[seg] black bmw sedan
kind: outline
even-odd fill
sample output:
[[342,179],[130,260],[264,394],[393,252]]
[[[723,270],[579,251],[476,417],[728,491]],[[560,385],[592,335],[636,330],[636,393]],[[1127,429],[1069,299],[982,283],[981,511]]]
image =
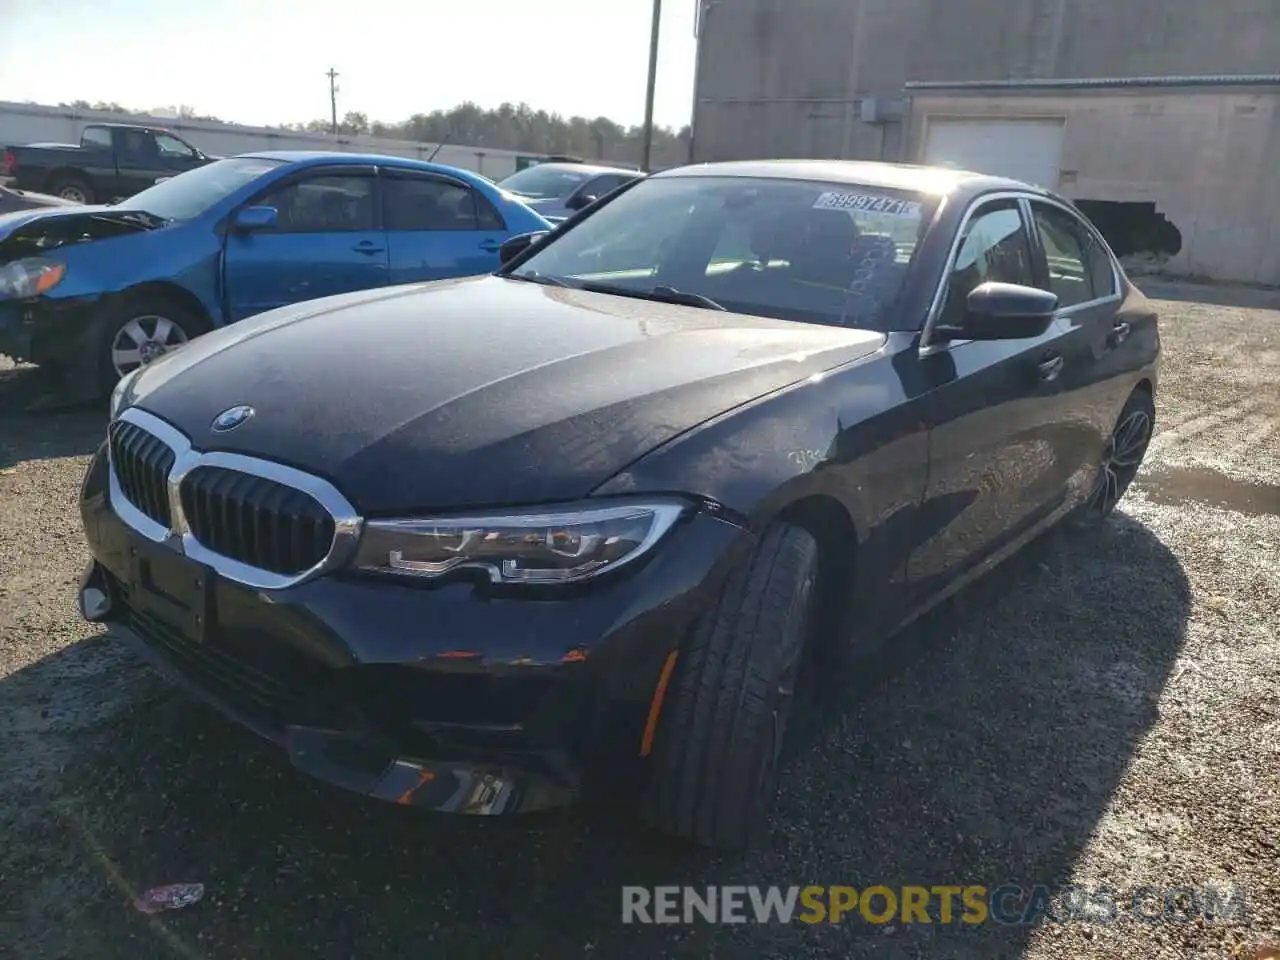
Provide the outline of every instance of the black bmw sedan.
[[810,657],[871,647],[1059,522],[1088,526],[1106,519],[1138,469],[1152,432],[1159,346],[1156,316],[1095,229],[1070,203],[1025,184],[948,170],[836,161],[713,163],[660,173],[623,188],[551,233],[509,240],[497,275],[362,292],[290,306],[210,334],[122,381],[112,400],[110,429],[85,478],[81,508],[92,559],[79,595],[85,617],[110,623],[161,670],[283,748],[294,765],[329,782],[403,805],[492,816],[547,807],[575,798],[604,770],[641,777],[644,814],[662,829],[707,845],[741,845],[767,810],[796,683]]

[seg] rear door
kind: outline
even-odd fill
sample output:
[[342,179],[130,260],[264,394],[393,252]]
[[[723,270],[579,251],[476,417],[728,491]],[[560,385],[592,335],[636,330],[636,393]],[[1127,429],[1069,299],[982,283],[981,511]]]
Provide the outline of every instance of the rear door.
[[[920,515],[922,542],[908,562],[908,574],[917,599],[927,600],[1029,532],[1062,502],[1071,466],[1061,462],[1065,411],[1060,396],[1062,325],[1057,320],[1039,337],[1021,340],[944,342],[922,348],[916,376],[930,386],[923,408],[930,433],[929,479]],[[1037,259],[1027,206],[1018,196],[1006,195],[978,200],[967,216],[935,312],[934,323],[955,323],[963,316],[967,295],[984,281],[1036,285]]]
[[379,224],[377,177],[373,168],[346,168],[309,171],[273,187],[246,205],[274,207],[278,212],[278,227],[272,230],[243,234],[228,230],[224,263],[225,298],[233,321],[296,302],[386,285],[389,276],[386,238]]
[[499,265],[499,250],[507,234],[506,226],[498,212],[487,200],[463,182],[421,172],[383,168],[381,172],[384,220],[388,247],[390,283],[397,284],[444,279],[493,272]]
[[1065,361],[1061,387],[1076,425],[1080,446],[1073,454],[1080,466],[1070,485],[1075,496],[1087,494],[1098,462],[1129,391],[1128,367],[1118,350],[1131,332],[1119,313],[1122,301],[1120,275],[1108,248],[1090,224],[1068,207],[1049,200],[1033,199],[1030,204],[1039,247],[1043,256],[1039,285],[1059,296],[1059,315],[1064,331],[1062,352]]

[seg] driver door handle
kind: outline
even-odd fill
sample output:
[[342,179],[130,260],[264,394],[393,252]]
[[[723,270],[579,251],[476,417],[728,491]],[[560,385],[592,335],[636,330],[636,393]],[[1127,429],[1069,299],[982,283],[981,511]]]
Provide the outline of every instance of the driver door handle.
[[1046,382],[1050,382],[1056,380],[1061,373],[1065,365],[1065,359],[1060,355],[1056,355],[1039,363],[1038,368],[1040,379]]

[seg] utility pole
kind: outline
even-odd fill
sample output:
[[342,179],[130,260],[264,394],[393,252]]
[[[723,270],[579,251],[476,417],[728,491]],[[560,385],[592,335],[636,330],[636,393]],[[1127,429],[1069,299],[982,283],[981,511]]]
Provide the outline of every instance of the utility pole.
[[642,167],[646,172],[650,169],[653,134],[653,116],[661,15],[661,0],[653,0],[651,35],[645,110]]
[[331,107],[331,134],[337,134],[338,130],[336,96],[339,89],[336,84],[336,80],[339,75],[337,71],[331,67],[326,74],[329,79]]

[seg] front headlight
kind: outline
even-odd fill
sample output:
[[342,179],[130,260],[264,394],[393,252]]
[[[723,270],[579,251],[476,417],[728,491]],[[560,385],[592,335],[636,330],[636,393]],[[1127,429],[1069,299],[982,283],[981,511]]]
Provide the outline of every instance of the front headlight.
[[564,583],[584,580],[614,569],[643,555],[660,540],[687,508],[678,502],[644,502],[570,508],[534,509],[487,515],[367,521],[354,565],[359,570],[432,579],[466,568],[483,570],[494,583]]
[[0,267],[0,299],[27,299],[41,295],[59,284],[65,275],[65,265],[60,262],[38,258],[28,258],[15,261]]
[[109,405],[109,415],[112,420],[125,408],[133,402],[133,386],[138,376],[145,367],[139,366],[127,374],[118,381],[112,392]]

